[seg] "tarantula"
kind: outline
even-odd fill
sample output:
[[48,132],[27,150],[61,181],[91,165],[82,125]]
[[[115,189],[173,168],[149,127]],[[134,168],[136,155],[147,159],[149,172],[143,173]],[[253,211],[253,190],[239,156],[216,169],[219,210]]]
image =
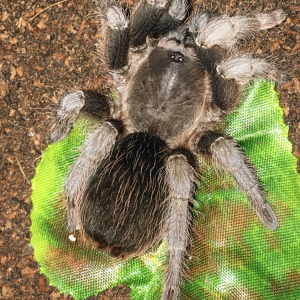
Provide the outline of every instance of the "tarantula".
[[104,41],[101,45],[105,56],[104,62],[107,66],[114,81],[114,90],[118,98],[89,91],[78,91],[65,95],[57,109],[56,124],[51,136],[54,141],[60,141],[67,136],[80,113],[85,113],[98,118],[102,121],[84,143],[80,155],[65,181],[64,190],[67,201],[67,227],[70,234],[79,229],[100,249],[117,258],[125,258],[137,256],[158,245],[163,238],[167,237],[168,262],[162,299],[178,299],[180,285],[186,251],[189,244],[189,236],[193,212],[193,199],[201,172],[199,157],[206,157],[217,167],[230,173],[241,190],[246,193],[255,212],[262,223],[272,230],[278,229],[279,223],[263,192],[257,175],[235,141],[213,130],[218,122],[240,104],[243,86],[256,77],[265,77],[278,83],[285,82],[285,76],[266,60],[238,54],[235,46],[238,40],[252,35],[256,32],[274,27],[286,18],[282,10],[248,16],[215,16],[208,12],[187,13],[187,0],[142,0],[137,4],[130,17],[122,8],[116,5],[106,5],[104,19]]

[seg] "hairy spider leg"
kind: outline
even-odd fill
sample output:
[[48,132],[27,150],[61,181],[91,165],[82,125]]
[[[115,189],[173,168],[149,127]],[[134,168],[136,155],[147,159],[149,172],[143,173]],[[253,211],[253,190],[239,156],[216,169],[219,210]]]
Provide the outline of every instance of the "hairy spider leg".
[[244,38],[250,36],[259,31],[274,27],[282,22],[286,18],[286,14],[281,10],[276,10],[270,13],[258,14],[255,17],[239,16],[232,17],[224,16],[217,18],[211,19],[208,24],[201,28],[198,33],[196,40],[197,45],[202,46],[206,48],[210,48],[215,45],[219,45],[223,48],[231,48],[237,43],[237,39]]
[[79,156],[71,170],[69,175],[64,184],[64,189],[68,202],[68,217],[67,215],[68,222],[67,226],[69,232],[73,232],[77,229],[82,229],[80,213],[79,212],[82,200],[86,187],[86,185],[90,177],[95,171],[103,159],[109,152],[119,136],[120,131],[120,127],[117,120],[111,120],[103,123],[93,132],[83,145],[80,156]]
[[108,8],[106,16],[107,16],[106,37],[106,58],[109,69],[113,70],[122,68],[128,64],[129,35],[129,26],[125,14],[122,9],[114,6]]
[[212,76],[212,80],[213,100],[224,112],[228,113],[234,109],[241,101],[242,87],[253,79],[259,77],[263,77],[272,80],[276,82],[283,83],[287,81],[288,77],[282,73],[270,63],[263,59],[257,59],[246,57],[240,57],[236,58],[230,58],[223,60],[220,64],[216,64]]
[[195,168],[193,165],[197,164],[192,154],[187,149],[174,149],[166,162],[166,181],[169,191],[167,215],[168,262],[168,264],[165,276],[165,285],[163,293],[162,300],[178,299],[179,291],[179,286],[182,279],[185,256],[189,242],[189,228],[191,224],[192,217],[192,213],[190,205],[190,201],[193,199],[196,187],[197,178]]
[[258,14],[254,17],[237,16],[231,18],[227,16],[213,19],[205,15],[197,16],[189,22],[191,30],[199,30],[195,40],[198,58],[210,74],[212,79],[213,100],[225,113],[229,113],[240,103],[242,90],[242,85],[246,84],[252,79],[256,77],[265,77],[276,82],[283,83],[287,81],[288,77],[277,70],[274,66],[263,59],[256,59],[249,57],[230,57],[230,51],[236,43],[238,39],[252,35],[260,30],[271,28],[282,22],[286,16],[282,10],[277,10],[267,14]]
[[109,117],[110,113],[110,108],[108,103],[106,97],[97,93],[85,91],[77,91],[67,94],[60,102],[57,111],[55,119],[56,123],[54,128],[51,134],[51,139],[55,142],[61,141],[63,139],[68,135],[72,128],[77,118],[80,113],[85,113],[93,116],[101,120]]
[[239,148],[237,143],[233,140],[227,139],[221,135],[213,132],[209,132],[201,138],[198,144],[198,148],[199,152],[212,158],[212,164],[221,169],[230,173],[241,190],[246,193],[254,210],[262,224],[274,231],[279,228],[279,223],[275,214],[266,199],[266,195],[261,186],[258,178],[252,166],[245,156]]

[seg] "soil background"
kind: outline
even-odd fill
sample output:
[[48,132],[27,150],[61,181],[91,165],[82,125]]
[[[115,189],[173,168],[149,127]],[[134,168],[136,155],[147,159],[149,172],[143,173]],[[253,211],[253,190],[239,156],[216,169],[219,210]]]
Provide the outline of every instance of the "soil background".
[[[66,92],[72,89],[105,89],[110,84],[105,72],[99,63],[96,45],[100,35],[95,0],[66,0],[62,1],[28,0],[0,0],[0,7],[0,299],[61,299],[74,299],[70,296],[63,295],[55,288],[49,286],[48,281],[39,271],[30,242],[30,212],[33,206],[30,199],[31,189],[30,181],[35,173],[35,168],[50,140],[49,134],[56,105]],[[280,94],[280,104],[284,109],[284,118],[289,127],[289,138],[293,145],[293,153],[299,160],[300,156],[300,12],[300,0],[274,1],[199,1],[195,2],[222,13],[236,11],[243,13],[281,8],[287,12],[288,17],[283,23],[244,42],[241,48],[250,51],[258,57],[267,57],[283,70],[291,75],[291,82],[277,87]],[[122,286],[104,292],[89,299],[129,299],[129,288]],[[128,0],[123,3],[129,7],[134,6],[134,1]],[[300,167],[298,160],[298,172]]]

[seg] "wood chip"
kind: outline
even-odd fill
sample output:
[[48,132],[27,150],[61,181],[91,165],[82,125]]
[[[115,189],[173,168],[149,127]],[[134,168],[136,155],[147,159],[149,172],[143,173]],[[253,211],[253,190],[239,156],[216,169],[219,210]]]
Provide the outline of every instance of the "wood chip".
[[284,111],[284,116],[288,116],[289,115],[290,107],[286,107]]
[[39,66],[35,66],[35,69],[39,72],[43,69]]
[[12,80],[13,80],[15,76],[17,73],[16,72],[16,68],[15,70],[14,66],[11,66],[10,70],[11,74],[9,79]]
[[34,86],[41,87],[45,86],[43,85],[45,84],[36,80],[34,80]]
[[13,299],[14,292],[13,291],[10,287],[6,286],[3,286],[2,289],[2,294],[5,300],[6,299]]
[[293,155],[298,158],[300,158],[300,151],[299,150],[295,150],[294,152],[293,150]]
[[296,51],[300,48],[300,44],[298,43],[293,47],[293,51]]
[[68,57],[67,57],[64,63],[68,68],[70,65],[70,60],[72,60],[72,57],[70,56]]
[[7,33],[2,33],[4,34],[0,34],[0,39],[3,40],[8,38],[9,36],[9,34]]
[[19,109],[18,107],[18,110],[21,114],[26,116],[27,114],[27,113],[24,109],[20,107]]
[[29,24],[31,23],[27,23],[27,26],[28,30],[32,32],[33,31],[33,27]]
[[24,276],[26,276],[30,278],[33,278],[35,274],[36,271],[31,268],[27,266],[25,268],[21,270],[21,274]]
[[8,220],[7,221],[5,227],[7,229],[12,229],[12,222]]
[[84,20],[82,21],[79,29],[79,33],[78,33],[80,36],[84,28],[86,23],[86,19],[82,19]]
[[300,6],[292,6],[290,7],[291,11],[300,11]]
[[50,299],[53,300],[58,300],[60,297],[60,293],[58,292],[52,292],[50,295]]
[[17,22],[18,23],[16,23],[18,28],[21,29],[25,28],[25,27],[27,23],[25,19],[24,19],[22,15]]
[[3,11],[2,18],[2,22],[4,22],[9,16],[9,14],[6,10],[4,13]]
[[53,59],[60,61],[64,59],[64,55],[60,52],[55,52],[53,55]]
[[39,287],[41,291],[42,292],[46,292],[47,290],[45,282],[45,278],[42,276],[38,278],[38,281]]
[[14,212],[8,215],[8,219],[11,220],[15,218],[16,216],[16,212]]
[[3,81],[2,84],[0,81],[0,96],[4,97],[6,94],[6,85]]
[[298,93],[300,94],[300,83],[298,79],[297,78],[293,78],[293,82],[294,90]]
[[23,77],[24,71],[24,66],[23,65],[19,66],[17,69],[16,67],[16,71],[19,77]]
[[34,13],[37,14],[42,12],[43,10],[44,9],[40,7],[36,7]]
[[46,24],[47,20],[45,19],[44,19],[40,20],[40,21],[37,25],[38,28],[42,29],[46,28],[45,22]]
[[9,43],[14,45],[17,44],[17,39],[15,38],[9,38]]
[[4,257],[1,257],[1,264],[4,265],[5,265],[7,257],[6,256],[2,256]]
[[52,96],[51,100],[54,104],[58,105],[58,99],[55,94],[54,96],[53,94],[53,98]]

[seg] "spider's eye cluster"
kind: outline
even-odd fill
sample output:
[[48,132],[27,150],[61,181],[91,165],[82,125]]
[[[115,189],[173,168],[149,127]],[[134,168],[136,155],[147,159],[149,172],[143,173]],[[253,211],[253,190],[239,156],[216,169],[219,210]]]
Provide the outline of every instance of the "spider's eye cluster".
[[170,58],[175,62],[183,62],[184,60],[184,55],[182,53],[178,52],[172,52]]

